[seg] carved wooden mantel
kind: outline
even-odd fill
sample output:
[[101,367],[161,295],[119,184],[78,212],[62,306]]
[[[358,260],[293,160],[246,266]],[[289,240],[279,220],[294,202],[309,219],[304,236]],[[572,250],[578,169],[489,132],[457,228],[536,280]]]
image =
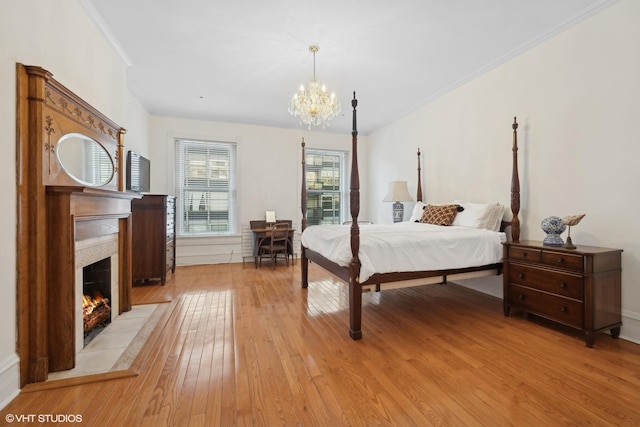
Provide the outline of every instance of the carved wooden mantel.
[[[20,357],[20,385],[47,380],[49,372],[73,368],[75,364],[75,243],[80,240],[111,234],[117,235],[118,253],[119,306],[121,312],[131,310],[131,200],[135,195],[124,192],[123,161],[123,142],[124,130],[54,79],[51,73],[39,67],[17,64],[17,241],[18,352]],[[61,137],[71,133],[80,133],[99,143],[109,155],[115,170],[111,180],[98,187],[84,186],[67,174],[58,162],[56,154],[57,144]]]

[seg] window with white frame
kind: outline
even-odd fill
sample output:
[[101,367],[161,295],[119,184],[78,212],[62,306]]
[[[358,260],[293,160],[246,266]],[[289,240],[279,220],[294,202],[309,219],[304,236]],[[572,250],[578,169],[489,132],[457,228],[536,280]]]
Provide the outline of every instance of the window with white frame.
[[307,149],[305,159],[307,194],[307,221],[308,225],[331,224],[341,224],[347,216],[348,200],[346,178],[346,152],[337,151]]
[[176,213],[176,222],[177,234],[182,236],[235,234],[237,230],[236,208],[236,147],[234,143],[222,142],[176,139],[176,194],[178,198]]

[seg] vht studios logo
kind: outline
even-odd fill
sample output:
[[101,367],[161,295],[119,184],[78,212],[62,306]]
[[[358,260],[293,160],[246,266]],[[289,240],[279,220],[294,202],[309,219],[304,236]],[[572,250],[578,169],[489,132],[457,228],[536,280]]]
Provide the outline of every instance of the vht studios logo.
[[9,423],[19,422],[20,423],[32,423],[36,422],[41,423],[82,423],[82,414],[7,414],[5,417],[5,421]]

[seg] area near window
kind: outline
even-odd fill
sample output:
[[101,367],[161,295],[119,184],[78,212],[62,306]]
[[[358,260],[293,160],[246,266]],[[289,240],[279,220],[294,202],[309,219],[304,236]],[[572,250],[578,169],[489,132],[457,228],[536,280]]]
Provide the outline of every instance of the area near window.
[[176,192],[178,199],[176,215],[177,219],[177,234],[184,236],[211,235],[226,235],[236,233],[237,226],[236,213],[236,144],[223,142],[176,139],[176,169],[177,173]]
[[346,153],[338,151],[307,149],[305,159],[307,191],[307,225],[332,224],[340,224],[346,219],[348,204],[346,177]]

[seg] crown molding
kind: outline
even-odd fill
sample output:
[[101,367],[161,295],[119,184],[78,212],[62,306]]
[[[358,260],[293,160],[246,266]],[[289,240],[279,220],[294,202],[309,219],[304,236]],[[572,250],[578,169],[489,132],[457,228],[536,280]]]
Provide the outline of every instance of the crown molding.
[[133,63],[130,58],[100,14],[90,0],[79,0],[79,3],[97,27],[103,34],[128,67],[132,67]]

